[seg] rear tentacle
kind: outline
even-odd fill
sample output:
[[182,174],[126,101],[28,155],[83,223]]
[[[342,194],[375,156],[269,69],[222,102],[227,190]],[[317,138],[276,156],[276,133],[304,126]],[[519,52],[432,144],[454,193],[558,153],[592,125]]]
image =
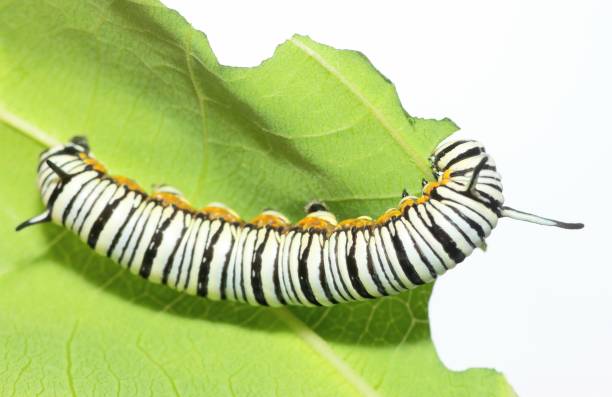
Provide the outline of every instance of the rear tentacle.
[[542,217],[532,214],[514,209],[510,207],[505,206],[501,208],[501,216],[537,224],[549,226],[553,226],[566,229],[582,229],[585,225],[582,223],[570,223],[564,222]]
[[48,209],[42,213],[20,224],[16,227],[16,231],[19,231],[27,227],[38,224],[43,223],[49,222],[51,219],[51,215],[49,210]]

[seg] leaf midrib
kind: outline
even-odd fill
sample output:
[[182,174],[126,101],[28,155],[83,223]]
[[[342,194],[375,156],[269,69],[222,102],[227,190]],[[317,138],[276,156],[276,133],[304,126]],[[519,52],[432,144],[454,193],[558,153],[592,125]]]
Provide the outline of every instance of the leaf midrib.
[[288,42],[292,44],[318,63],[323,68],[335,78],[355,96],[372,115],[374,118],[383,128],[398,144],[423,175],[430,175],[430,167],[428,163],[422,159],[419,155],[408,143],[403,137],[403,132],[393,127],[383,114],[360,90],[337,69],[332,65],[318,52],[299,39],[299,36],[295,35]]

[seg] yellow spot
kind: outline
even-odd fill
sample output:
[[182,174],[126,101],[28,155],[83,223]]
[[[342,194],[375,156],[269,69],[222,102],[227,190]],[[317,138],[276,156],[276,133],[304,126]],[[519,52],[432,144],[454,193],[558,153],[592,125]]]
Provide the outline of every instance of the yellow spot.
[[399,209],[395,208],[392,208],[387,210],[384,214],[379,217],[376,221],[377,224],[383,224],[395,218],[399,217],[402,213]]
[[428,182],[423,189],[423,195],[431,195],[431,193],[436,187],[440,186],[440,183],[438,182]]
[[371,227],[374,223],[371,218],[364,216],[356,218],[343,220],[336,227],[336,229],[342,229],[361,228]]
[[445,185],[450,182],[452,170],[448,169],[438,178],[438,181],[432,182],[428,182],[422,190],[422,196],[418,198],[406,197],[400,201],[398,208],[393,208],[388,210],[376,220],[376,224],[383,224],[394,218],[401,216],[405,209],[417,204],[423,204],[430,200],[430,197],[433,191],[437,188]]
[[283,228],[289,225],[287,221],[279,216],[270,214],[262,213],[251,220],[250,223],[258,227],[262,227],[267,226]]
[[165,205],[173,205],[180,209],[189,211],[193,211],[192,207],[188,201],[182,197],[171,193],[165,192],[154,192],[150,197],[150,199],[159,201]]
[[450,180],[451,175],[452,171],[449,169],[447,169],[443,174],[440,179],[440,183],[443,185],[449,182]]
[[135,182],[133,180],[123,176],[112,176],[111,178],[118,184],[126,187],[132,190],[135,190],[140,192],[144,192],[144,190]]
[[316,217],[312,216],[306,216],[295,225],[304,230],[309,230],[313,229],[318,230],[323,230],[329,232],[333,230],[334,225],[321,218]]
[[422,204],[428,201],[430,197],[427,195],[423,195],[417,199],[417,204]]
[[86,153],[82,152],[78,154],[80,155],[79,156],[83,161],[84,163],[92,167],[93,170],[103,173],[106,173],[107,171],[106,167],[101,163],[97,160],[93,158],[88,156]]
[[414,199],[410,198],[405,198],[400,202],[399,209],[400,213],[404,211],[406,207],[409,207],[414,205],[416,201]]
[[231,210],[227,208],[216,206],[210,206],[210,205],[201,209],[200,211],[205,214],[211,219],[222,219],[228,222],[240,222],[241,220],[238,215]]

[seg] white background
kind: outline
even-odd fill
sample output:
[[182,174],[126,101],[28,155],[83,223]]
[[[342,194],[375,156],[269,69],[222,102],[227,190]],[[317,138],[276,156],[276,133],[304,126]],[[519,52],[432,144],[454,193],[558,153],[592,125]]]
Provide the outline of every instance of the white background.
[[612,260],[609,253],[612,243],[610,205],[612,197],[611,139],[612,8],[609,1],[397,1],[357,2],[325,1],[278,2],[226,1],[208,2],[165,0],[166,5],[177,10],[199,30],[205,31],[221,63],[239,66],[252,66],[271,56],[275,47],[295,33],[307,34],[314,39],[337,48],[355,49],[365,53],[377,68],[394,82],[407,112],[418,117],[449,117],[463,128],[453,136],[479,138],[494,157],[504,178],[507,203],[513,207],[568,221],[583,221],[587,227],[580,232],[555,229],[503,219],[489,240],[487,253],[478,252],[436,284],[430,307],[433,337],[441,358],[449,368],[493,367],[505,373],[519,396],[612,396]]

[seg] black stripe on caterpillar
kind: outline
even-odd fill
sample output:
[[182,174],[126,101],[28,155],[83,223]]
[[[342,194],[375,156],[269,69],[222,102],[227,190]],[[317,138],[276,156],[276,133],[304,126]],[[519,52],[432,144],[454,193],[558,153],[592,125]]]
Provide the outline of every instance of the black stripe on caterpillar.
[[278,306],[287,305],[323,306],[390,295],[431,282],[463,260],[477,247],[482,247],[500,217],[505,217],[569,229],[581,229],[583,224],[559,222],[505,207],[501,180],[494,162],[480,143],[470,140],[461,140],[440,145],[430,158],[436,182],[424,182],[421,197],[413,197],[404,192],[398,206],[388,210],[376,220],[364,216],[337,222],[335,216],[321,203],[312,203],[306,207],[307,216],[293,225],[279,212],[266,210],[249,222],[244,221],[233,211],[222,204],[212,203],[200,210],[194,209],[177,189],[159,185],[150,196],[129,178],[111,176],[92,154],[85,138],[76,136],[68,143],[42,152],[38,168],[38,184],[46,211],[19,225],[17,230],[39,223],[52,221],[74,232],[93,249],[152,282],[165,284],[180,291],[213,299],[229,299],[256,305]]

